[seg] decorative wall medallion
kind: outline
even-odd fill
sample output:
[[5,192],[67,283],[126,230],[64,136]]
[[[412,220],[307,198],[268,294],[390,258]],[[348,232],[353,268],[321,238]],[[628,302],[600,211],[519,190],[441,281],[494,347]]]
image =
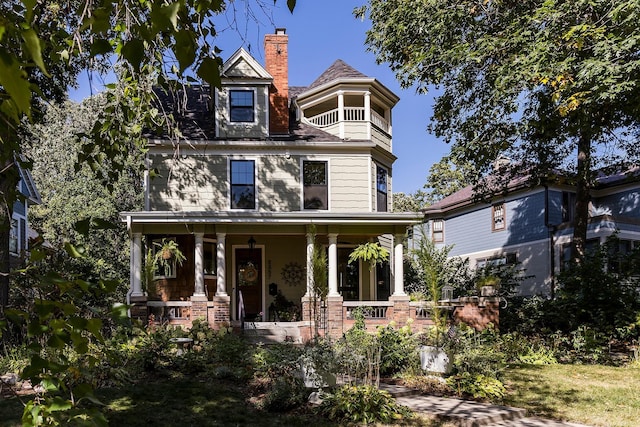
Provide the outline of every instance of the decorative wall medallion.
[[305,268],[297,262],[291,262],[286,264],[282,269],[281,274],[282,279],[284,283],[290,286],[296,286],[304,282],[305,276]]

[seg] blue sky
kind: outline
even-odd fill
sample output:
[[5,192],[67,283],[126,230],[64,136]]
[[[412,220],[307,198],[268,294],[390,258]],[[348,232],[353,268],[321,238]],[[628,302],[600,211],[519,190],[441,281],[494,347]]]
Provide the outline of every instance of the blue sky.
[[[393,170],[393,191],[411,193],[423,187],[430,166],[448,152],[449,147],[426,131],[431,115],[433,100],[431,94],[418,96],[413,89],[402,90],[386,64],[377,65],[373,53],[367,52],[364,43],[366,30],[370,27],[369,22],[356,19],[352,13],[353,9],[364,4],[365,0],[298,0],[293,15],[288,11],[285,0],[277,0],[274,8],[271,0],[264,0],[266,13],[256,7],[253,1],[255,19],[248,22],[244,17],[245,1],[236,0],[233,4],[237,12],[237,21],[240,32],[229,27],[228,21],[233,15],[229,8],[225,16],[221,16],[216,28],[220,33],[216,43],[223,51],[221,56],[225,59],[242,46],[264,65],[263,40],[265,34],[272,33],[275,27],[285,27],[289,36],[289,85],[294,86],[307,86],[337,59],[341,59],[364,74],[376,78],[401,98],[393,112],[393,152],[398,157]],[[69,95],[78,101],[90,93],[89,84],[85,79],[80,82],[80,88]],[[93,92],[99,91],[98,82],[93,80]]]

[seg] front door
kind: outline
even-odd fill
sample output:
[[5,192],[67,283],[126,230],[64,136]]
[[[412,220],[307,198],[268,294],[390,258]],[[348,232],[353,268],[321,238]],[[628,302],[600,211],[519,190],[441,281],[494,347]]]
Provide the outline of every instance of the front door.
[[236,297],[239,304],[238,314],[242,304],[244,308],[244,319],[248,321],[253,321],[262,312],[262,296],[263,292],[262,279],[262,248],[237,248],[235,253],[236,267],[236,287],[237,293]]

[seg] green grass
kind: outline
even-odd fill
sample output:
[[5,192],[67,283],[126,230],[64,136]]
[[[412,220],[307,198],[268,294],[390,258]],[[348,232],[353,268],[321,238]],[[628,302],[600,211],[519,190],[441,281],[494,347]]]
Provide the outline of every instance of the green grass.
[[509,368],[505,373],[505,382],[509,392],[504,402],[509,405],[527,409],[528,414],[546,418],[575,422],[595,426],[620,427],[637,427],[640,419],[640,367],[615,367],[596,365],[523,365]]
[[[182,425],[187,426],[286,426],[325,427],[342,425],[327,420],[308,411],[286,414],[269,413],[258,409],[249,401],[243,385],[234,382],[202,378],[197,376],[191,377],[176,375],[170,378],[155,378],[125,387],[97,390],[96,395],[105,405],[103,412],[112,426],[145,427],[152,425],[157,427]],[[21,425],[22,405],[16,398],[0,399],[0,427],[16,427]],[[449,427],[453,425],[425,416],[405,421],[402,425],[418,427]],[[30,397],[22,397],[26,401]]]

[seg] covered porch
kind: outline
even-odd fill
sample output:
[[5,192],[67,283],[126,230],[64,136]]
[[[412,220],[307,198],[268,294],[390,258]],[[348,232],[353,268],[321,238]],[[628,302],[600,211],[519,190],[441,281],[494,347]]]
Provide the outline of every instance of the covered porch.
[[[311,267],[313,246],[316,242],[326,248],[328,261],[328,296],[325,304],[350,304],[365,301],[393,306],[400,302],[409,308],[409,298],[403,289],[403,244],[407,228],[421,220],[414,213],[386,213],[340,214],[300,212],[288,213],[234,212],[146,212],[123,212],[122,219],[127,223],[131,238],[131,276],[128,302],[131,306],[131,317],[188,326],[197,318],[207,321],[211,327],[217,328],[241,321],[253,322],[286,320],[300,322],[306,327],[318,320],[309,315],[310,304],[315,303]],[[164,238],[174,239],[184,254],[186,261],[166,274],[153,276],[154,293],[145,285],[143,261],[149,249],[154,250],[153,242]],[[358,245],[368,241],[378,241],[392,253],[388,264],[371,269],[364,263],[348,264],[348,254]],[[284,303],[292,308],[282,312]],[[331,325],[331,315],[328,311],[327,323]]]

